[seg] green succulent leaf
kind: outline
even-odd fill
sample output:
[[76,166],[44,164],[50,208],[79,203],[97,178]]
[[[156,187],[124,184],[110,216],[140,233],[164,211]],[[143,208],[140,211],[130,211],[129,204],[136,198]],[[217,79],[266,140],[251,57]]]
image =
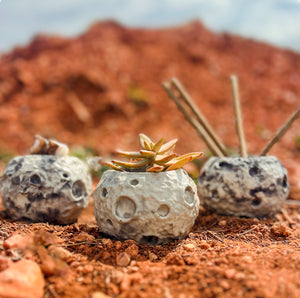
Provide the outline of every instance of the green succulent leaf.
[[203,154],[203,152],[191,152],[193,153],[188,153],[177,157],[173,159],[176,160],[181,160],[186,157],[192,157],[191,161],[192,160],[196,158],[201,157]]
[[145,150],[152,150],[152,148],[151,144],[150,144],[146,141],[144,141],[144,146]]
[[164,166],[156,165],[152,167],[148,169],[147,168],[147,172],[160,172],[164,170],[166,168]]
[[140,168],[145,166],[150,162],[147,159],[143,159],[135,162],[128,162],[124,161],[112,160],[112,163],[116,164],[117,166],[121,166],[121,167],[134,169],[135,168]]
[[192,160],[192,157],[186,157],[180,160],[178,160],[174,162],[168,167],[166,171],[175,170],[180,168],[184,165]]
[[177,157],[170,161],[170,165],[167,169],[166,171],[175,170],[180,168],[187,163],[198,157],[199,157],[204,153],[200,152],[193,152],[195,153],[190,153]]
[[160,164],[158,165],[162,165],[170,161],[176,157],[177,156],[174,152],[173,154],[167,155],[158,155],[156,159],[155,158],[155,163]]
[[143,157],[140,152],[133,152],[118,150],[116,150],[116,153],[127,158],[132,158],[130,159],[137,158],[141,158]]
[[164,138],[161,138],[158,142],[154,144],[153,149],[154,152],[157,153],[158,153],[160,149],[163,144],[164,140]]
[[124,170],[111,162],[105,162],[104,164],[108,166],[109,166],[115,170],[124,172]]
[[140,155],[144,158],[153,158],[157,155],[156,154],[154,151],[144,150],[140,150]]
[[160,154],[164,154],[167,153],[174,148],[178,140],[179,139],[174,139],[170,141],[165,144],[162,145],[158,153]]
[[140,144],[142,148],[148,150],[152,150],[154,144],[153,143],[149,137],[148,137],[144,134],[140,134],[139,136]]

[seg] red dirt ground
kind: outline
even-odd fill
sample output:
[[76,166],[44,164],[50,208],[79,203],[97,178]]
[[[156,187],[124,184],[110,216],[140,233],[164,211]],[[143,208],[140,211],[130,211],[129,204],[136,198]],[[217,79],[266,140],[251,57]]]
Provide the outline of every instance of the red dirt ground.
[[[0,61],[0,150],[3,170],[8,156],[27,153],[36,133],[76,146],[87,146],[96,154],[107,157],[117,147],[131,150],[137,148],[137,135],[142,131],[155,140],[163,136],[167,139],[179,138],[176,152],[204,151],[208,157],[207,148],[161,88],[161,82],[176,76],[181,81],[224,142],[233,152],[238,144],[235,130],[229,76],[233,73],[238,74],[248,149],[251,154],[258,154],[270,138],[300,104],[300,54],[228,34],[213,34],[196,21],[180,27],[155,30],[126,28],[111,21],[94,24],[85,34],[73,39],[51,36],[38,36],[27,46],[3,55]],[[75,225],[66,226],[13,222],[3,216],[0,219],[0,274],[20,259],[34,260],[41,269],[45,280],[44,297],[102,297],[109,296],[128,297],[300,297],[300,216],[299,212],[300,188],[300,137],[298,120],[270,153],[278,157],[289,171],[292,201],[286,205],[286,211],[272,219],[259,220],[219,216],[202,209],[193,229],[187,238],[154,247],[129,240],[122,242],[110,239],[98,230],[93,214],[93,200]],[[11,236],[17,234],[26,235],[15,246],[10,244]]]

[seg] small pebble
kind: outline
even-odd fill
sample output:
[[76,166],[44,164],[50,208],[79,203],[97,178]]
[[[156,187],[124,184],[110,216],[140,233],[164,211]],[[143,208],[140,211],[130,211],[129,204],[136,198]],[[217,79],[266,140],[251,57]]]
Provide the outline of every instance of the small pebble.
[[126,248],[125,252],[132,258],[134,258],[138,255],[139,249],[137,245],[133,244],[132,245],[127,248]]
[[72,240],[76,242],[93,242],[95,241],[95,237],[87,233],[83,232],[73,237]]
[[124,274],[122,272],[118,271],[113,271],[112,281],[117,284],[120,284],[123,278]]
[[84,277],[83,282],[82,280],[83,284],[87,284],[85,285],[90,284],[92,283],[92,281],[91,277],[88,276]]
[[242,262],[248,263],[252,263],[253,260],[251,256],[245,256],[242,258]]
[[111,254],[109,252],[105,251],[104,251],[101,256],[102,259],[105,260],[109,259],[111,256]]
[[167,265],[185,265],[185,264],[184,260],[182,256],[178,254],[177,254],[172,253],[167,256]]
[[93,294],[92,292],[91,298],[108,298],[111,297],[101,292],[94,292]]
[[86,265],[84,266],[82,271],[84,274],[91,273],[94,269],[94,267],[93,266],[88,264],[89,265]]
[[57,272],[56,264],[54,260],[50,255],[45,255],[42,260],[42,265],[41,263],[40,267],[45,276],[50,276],[56,274]]
[[153,261],[158,259],[157,255],[151,252],[150,252],[148,256],[149,256],[149,260],[152,261]]
[[228,279],[232,279],[234,278],[236,274],[236,270],[234,269],[227,269],[224,273],[225,277]]
[[188,244],[184,244],[183,247],[184,249],[191,252],[195,250],[195,245],[191,243],[186,243]]
[[73,261],[70,265],[70,267],[75,268],[73,267],[77,267],[81,264],[77,261]]
[[116,262],[117,266],[119,266],[123,267],[128,266],[131,260],[130,256],[125,252],[124,253],[118,254],[116,258]]
[[225,290],[231,289],[230,288],[230,284],[227,282],[229,281],[223,280],[220,282],[220,286]]
[[29,297],[42,298],[44,291],[45,281],[39,265],[35,262],[28,260],[23,259],[13,264],[7,269],[1,272],[0,273],[0,297],[16,297],[14,298]]
[[285,225],[287,224],[281,223],[275,223],[271,228],[271,233],[276,236],[283,237],[288,237],[291,233],[290,229]]
[[218,225],[220,226],[224,226],[228,223],[227,222],[226,220],[222,220],[218,222]]
[[60,247],[53,245],[51,245],[48,249],[49,253],[54,256],[64,260],[66,260],[71,257],[74,255],[69,251],[63,248],[64,247]]
[[246,277],[245,274],[243,272],[239,272],[235,275],[235,279],[240,280],[246,279],[244,278]]
[[111,283],[110,282],[109,286],[111,293],[112,291],[112,296],[114,297],[119,294],[120,290],[119,292],[119,289],[115,284]]
[[126,274],[123,277],[123,279],[120,285],[120,289],[122,292],[126,291],[130,289],[132,283],[138,283],[142,280],[143,276],[142,277],[141,273],[136,272],[138,273]]
[[120,241],[115,241],[114,246],[115,244],[115,249],[117,250],[121,248],[122,246],[122,242]]
[[2,271],[10,267],[13,263],[12,259],[4,256],[0,256],[0,271]]
[[102,239],[102,244],[104,244],[107,248],[111,249],[109,248],[112,248],[113,244],[111,239]]
[[199,261],[200,260],[196,257],[194,257],[190,255],[185,255],[187,256],[183,256],[185,263],[185,264],[190,265],[196,265]]
[[202,240],[200,243],[199,247],[202,249],[209,249],[210,247],[210,246],[206,241]]
[[32,242],[32,238],[26,235],[15,234],[4,241],[3,246],[3,247],[7,249],[18,248],[23,249],[29,246]]

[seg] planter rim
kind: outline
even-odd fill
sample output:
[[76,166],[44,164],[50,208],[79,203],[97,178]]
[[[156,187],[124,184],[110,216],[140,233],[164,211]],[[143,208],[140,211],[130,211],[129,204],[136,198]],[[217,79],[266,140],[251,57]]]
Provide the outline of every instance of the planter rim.
[[264,156],[258,155],[248,155],[247,157],[237,156],[239,155],[236,155],[232,156],[223,156],[225,157],[212,156],[207,159],[209,159],[213,158],[218,159],[239,159],[244,160],[258,158],[264,159],[269,158],[274,158],[278,159],[278,157],[274,155],[268,155]]
[[120,171],[112,169],[106,170],[103,174],[107,173],[106,172],[110,173],[115,172],[119,174],[123,174],[136,175],[140,174],[155,175],[159,175],[159,174],[163,175],[168,174],[173,172],[182,171],[188,174],[186,170],[181,168],[179,169],[169,171],[155,172],[140,171],[142,172],[136,171]]
[[32,157],[41,156],[55,158],[59,159],[68,158],[75,158],[80,160],[84,162],[85,161],[75,156],[69,155],[65,156],[61,156],[52,154],[26,154],[24,155],[17,155],[13,157],[12,157],[10,161],[16,158]]

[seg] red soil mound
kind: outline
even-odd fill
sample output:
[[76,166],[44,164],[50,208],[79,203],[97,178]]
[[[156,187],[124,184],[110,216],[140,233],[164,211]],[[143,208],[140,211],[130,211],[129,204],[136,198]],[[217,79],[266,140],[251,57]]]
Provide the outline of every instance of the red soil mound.
[[[85,33],[75,39],[65,39],[58,37],[37,36],[29,46],[17,49],[3,56],[0,62],[0,122],[1,143],[21,153],[26,151],[36,132],[57,138],[70,144],[84,144],[97,149],[104,154],[114,149],[116,141],[127,147],[136,146],[136,134],[142,131],[156,139],[163,135],[180,138],[179,147],[183,150],[192,150],[205,148],[203,144],[161,88],[161,82],[175,76],[179,78],[227,145],[236,148],[237,144],[233,114],[229,74],[236,73],[240,80],[240,87],[246,134],[248,142],[249,152],[258,154],[270,136],[271,136],[300,103],[300,58],[299,54],[235,36],[211,33],[198,22],[193,22],[181,27],[157,30],[129,29],[112,22],[97,23]],[[299,137],[298,131],[300,124],[297,122],[273,152],[283,158],[294,158],[297,151],[295,138]],[[78,98],[87,109],[89,114],[80,120],[68,102]]]

